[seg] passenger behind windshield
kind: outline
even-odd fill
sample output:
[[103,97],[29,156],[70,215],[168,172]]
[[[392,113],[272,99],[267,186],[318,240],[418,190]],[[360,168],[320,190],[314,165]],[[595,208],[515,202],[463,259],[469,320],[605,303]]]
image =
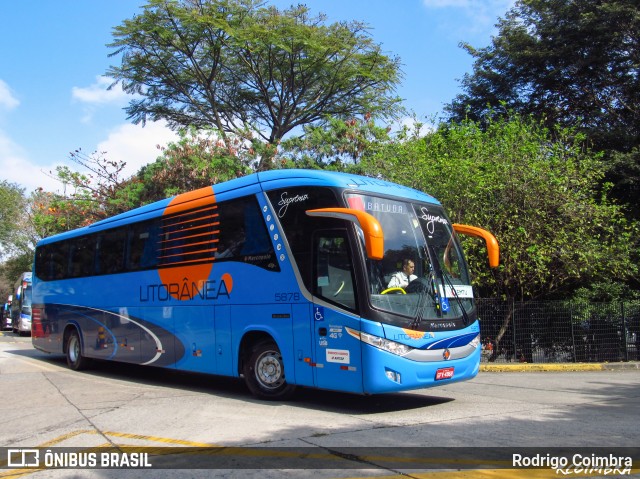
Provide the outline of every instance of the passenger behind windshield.
[[402,261],[402,270],[397,272],[393,274],[388,283],[387,288],[406,288],[413,280],[417,279],[417,275],[413,274],[415,269],[415,265],[413,261],[407,258]]

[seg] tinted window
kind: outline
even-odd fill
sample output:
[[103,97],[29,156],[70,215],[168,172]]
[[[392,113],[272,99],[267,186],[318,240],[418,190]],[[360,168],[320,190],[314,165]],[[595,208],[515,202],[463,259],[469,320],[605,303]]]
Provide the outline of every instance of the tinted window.
[[96,274],[112,274],[124,271],[125,247],[126,249],[127,230],[124,228],[118,228],[116,229],[107,231],[97,236],[97,249]]
[[215,252],[215,261],[239,261],[256,265],[271,270],[279,270],[279,266],[276,260],[274,249],[256,198],[252,196],[219,204],[218,212],[219,224],[218,241]]
[[314,232],[320,229],[330,229],[336,227],[344,227],[344,221],[307,216],[306,211],[312,209],[338,206],[339,204],[333,191],[327,188],[309,187],[300,187],[277,190],[268,193],[269,198],[279,218],[306,288],[313,293],[315,287],[313,279],[313,261],[312,256],[314,236]]
[[169,266],[186,265],[196,263],[209,262],[213,260],[218,240],[219,226],[218,207],[214,204],[167,217],[163,217],[158,240],[158,258],[159,266]]
[[216,261],[240,261],[275,271],[279,270],[272,244],[256,198],[252,196],[213,205],[209,205],[173,215],[116,228],[98,233],[42,246],[36,251],[36,274],[42,280],[54,280],[167,267],[172,267]]
[[69,247],[68,268],[66,273],[66,277],[79,277],[88,276],[94,274],[95,244],[95,235],[75,238],[69,241]]
[[49,280],[64,279],[67,273],[68,256],[69,246],[69,242],[61,242],[46,245],[39,248],[36,253],[35,272],[40,279]]
[[315,250],[314,285],[314,293],[330,302],[339,304],[351,310],[356,310],[356,298],[354,286],[353,272],[347,234],[346,230],[336,230],[332,231],[320,231],[315,234],[314,244]]
[[49,265],[50,265],[50,249],[48,245],[39,247],[36,251],[35,258],[34,273],[40,278],[44,280],[52,279],[51,277]]
[[126,266],[126,270],[131,271],[154,268],[158,262],[158,252],[160,224],[159,219],[130,225],[128,239],[129,239],[128,256]]

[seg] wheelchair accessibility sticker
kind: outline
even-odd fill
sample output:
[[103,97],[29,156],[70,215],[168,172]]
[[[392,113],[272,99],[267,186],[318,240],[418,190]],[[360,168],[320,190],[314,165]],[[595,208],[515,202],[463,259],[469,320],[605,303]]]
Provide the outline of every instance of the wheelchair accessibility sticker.
[[324,319],[324,308],[319,306],[315,306],[314,309],[314,317],[315,321],[323,321]]
[[449,313],[450,307],[449,300],[446,298],[441,298],[441,304],[442,312],[446,314],[448,311]]

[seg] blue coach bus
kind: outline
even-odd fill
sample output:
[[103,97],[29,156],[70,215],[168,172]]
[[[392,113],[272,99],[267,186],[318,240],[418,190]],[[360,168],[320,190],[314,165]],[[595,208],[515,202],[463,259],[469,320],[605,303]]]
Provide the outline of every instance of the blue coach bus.
[[[491,267],[498,264],[498,246],[493,235],[479,228],[451,224],[439,203],[427,194],[383,180],[325,171],[281,170],[257,173],[151,204],[70,232],[43,239],[37,245],[33,278],[33,345],[44,352],[64,354],[71,369],[84,369],[94,358],[243,378],[252,394],[265,399],[285,399],[298,386],[371,394],[422,388],[474,378],[478,371],[481,350],[479,326],[469,273],[454,231],[486,239]],[[409,261],[414,267],[409,285],[392,285],[391,276]]]

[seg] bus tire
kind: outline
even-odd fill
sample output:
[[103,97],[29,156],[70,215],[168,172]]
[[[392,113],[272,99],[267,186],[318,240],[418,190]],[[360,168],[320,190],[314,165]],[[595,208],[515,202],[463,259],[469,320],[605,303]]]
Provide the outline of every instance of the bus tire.
[[66,358],[68,366],[73,370],[78,371],[88,367],[90,360],[82,355],[82,347],[79,335],[77,330],[73,329],[70,333],[67,339],[66,350]]
[[276,344],[273,341],[267,340],[256,343],[253,347],[248,359],[244,361],[243,368],[244,378],[248,388],[253,395],[261,399],[270,400],[283,400],[289,398],[295,390],[295,386],[287,383],[285,375],[284,364],[280,351]]

